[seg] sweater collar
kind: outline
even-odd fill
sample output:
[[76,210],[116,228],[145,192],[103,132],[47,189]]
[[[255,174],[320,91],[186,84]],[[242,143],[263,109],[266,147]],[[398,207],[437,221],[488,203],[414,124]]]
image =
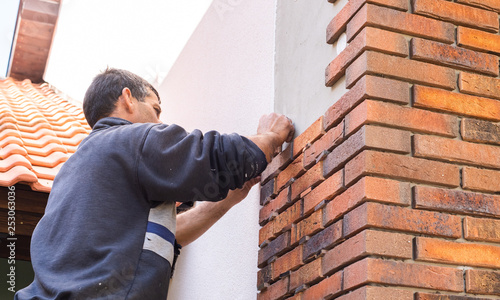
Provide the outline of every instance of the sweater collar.
[[113,126],[128,125],[133,123],[127,120],[115,117],[106,117],[101,119],[93,126],[93,131],[96,131],[109,128]]

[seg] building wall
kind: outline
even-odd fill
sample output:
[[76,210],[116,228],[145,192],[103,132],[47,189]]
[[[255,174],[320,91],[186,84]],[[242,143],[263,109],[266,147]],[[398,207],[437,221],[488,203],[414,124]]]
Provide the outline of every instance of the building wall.
[[[190,131],[196,128],[206,131],[214,129],[226,133],[237,132],[244,135],[255,134],[260,116],[273,111],[274,83],[274,39],[276,2],[267,0],[243,1],[215,0],[180,55],[159,91],[162,97],[163,121],[167,123],[178,123]],[[257,185],[245,200],[230,211],[202,237],[182,250],[177,264],[168,299],[213,300],[239,300],[255,299],[257,276],[259,194]]]
[[333,47],[324,42],[325,28],[333,16],[337,14],[348,0],[337,1],[333,4],[323,1],[298,0],[296,1],[278,1],[276,20],[275,86],[275,111],[286,115],[293,119],[297,132],[301,133],[321,114],[346,92],[345,85],[342,80],[331,87],[325,87],[323,78],[325,67],[331,60],[345,45],[345,38]]
[[344,79],[347,93],[323,113],[285,150],[276,156],[263,175],[261,194],[263,206],[260,211],[258,299],[352,299],[443,300],[500,299],[500,197],[500,129],[499,64],[500,46],[498,14],[500,7],[497,1],[458,0],[454,2],[441,0],[350,0],[327,27],[327,41],[333,44],[344,34],[349,45],[326,66],[326,83],[329,87]]

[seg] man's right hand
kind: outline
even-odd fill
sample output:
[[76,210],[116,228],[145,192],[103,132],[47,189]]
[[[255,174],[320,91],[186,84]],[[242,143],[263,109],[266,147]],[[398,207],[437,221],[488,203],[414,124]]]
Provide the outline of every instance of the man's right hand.
[[275,113],[270,113],[272,114],[264,115],[260,118],[259,125],[257,130],[257,134],[278,134],[278,147],[285,142],[289,142],[292,140],[295,130],[292,121],[287,117],[283,115]]
[[277,148],[281,146],[285,142],[290,142],[293,137],[295,129],[291,120],[285,116],[280,114],[272,113],[267,115],[263,115],[260,119],[256,135],[249,137],[265,154],[268,162],[270,161]]

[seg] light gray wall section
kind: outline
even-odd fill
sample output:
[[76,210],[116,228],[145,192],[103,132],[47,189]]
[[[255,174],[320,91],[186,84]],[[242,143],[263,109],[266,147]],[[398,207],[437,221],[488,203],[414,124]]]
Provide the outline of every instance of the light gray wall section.
[[343,77],[333,88],[325,87],[325,68],[337,54],[336,45],[330,45],[326,43],[326,28],[330,21],[347,2],[347,0],[337,0],[334,5],[326,0],[278,0],[276,22],[275,86],[275,112],[282,113],[293,119],[296,127],[296,136],[306,129],[346,92]]

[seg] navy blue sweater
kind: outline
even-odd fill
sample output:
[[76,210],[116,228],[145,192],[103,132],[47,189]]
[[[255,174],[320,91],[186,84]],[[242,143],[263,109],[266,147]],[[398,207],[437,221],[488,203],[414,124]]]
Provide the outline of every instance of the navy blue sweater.
[[89,136],[81,142],[78,149],[62,167],[55,179],[44,215],[33,233],[31,245],[31,255],[35,278],[33,283],[16,294],[15,299],[166,299],[174,252],[175,236],[175,202],[200,201],[217,201],[225,198],[229,190],[241,187],[246,181],[259,175],[267,165],[265,155],[253,142],[237,134],[223,135],[213,131],[203,134],[197,130],[190,133],[175,125],[133,123],[117,118],[104,118],[97,123]]

